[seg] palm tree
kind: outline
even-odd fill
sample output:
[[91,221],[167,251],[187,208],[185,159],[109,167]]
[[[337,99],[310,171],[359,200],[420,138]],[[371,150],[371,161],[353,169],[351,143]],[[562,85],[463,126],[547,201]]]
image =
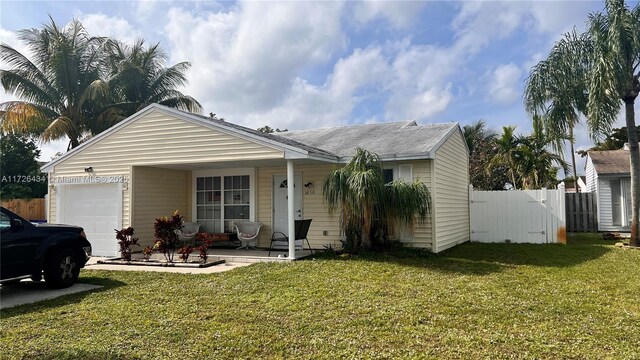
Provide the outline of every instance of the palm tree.
[[[577,179],[577,172],[575,156],[575,147],[574,128],[579,124],[581,115],[586,113],[586,108],[588,97],[584,90],[587,82],[587,74],[589,69],[590,40],[586,34],[578,34],[575,29],[555,44],[547,59],[539,62],[532,70],[526,81],[524,99],[526,109],[532,116],[541,118],[545,133],[553,142],[554,150],[559,151],[563,149],[564,140],[569,140],[573,174]],[[575,185],[577,190],[577,181]]]
[[0,59],[10,66],[10,70],[0,70],[0,81],[5,91],[17,95],[22,101],[11,101],[0,104],[0,117],[2,131],[38,136],[45,142],[69,137],[69,149],[78,146],[82,138],[86,134],[91,117],[87,110],[89,103],[98,95],[107,91],[106,83],[100,79],[103,38],[89,36],[80,22],[75,20],[61,29],[52,19],[42,30],[33,29],[19,31],[19,38],[27,43],[33,55],[31,59],[6,44],[0,44]]
[[[568,165],[564,160],[562,156],[551,151],[552,144],[558,140],[563,140],[556,135],[552,136],[548,135],[544,130],[544,123],[541,117],[534,115],[533,130],[529,136],[522,136],[517,139],[520,156],[516,167],[522,181],[522,188],[527,189],[540,189],[547,186],[554,185],[557,181],[556,179],[557,169],[556,165],[561,168],[566,172],[568,171]],[[568,138],[565,135],[564,139]]]
[[417,181],[412,183],[397,181],[385,185],[380,157],[358,147],[355,155],[344,167],[332,171],[325,179],[323,183],[323,193],[331,213],[340,210],[340,223],[346,239],[344,243],[346,251],[357,253],[361,247],[369,247],[371,240],[376,241],[381,232],[391,232],[396,225],[405,225],[412,228],[417,215],[419,221],[425,221],[430,210],[430,193],[425,184]]
[[116,40],[110,40],[106,43],[108,76],[108,82],[110,91],[109,100],[100,111],[98,124],[106,128],[152,103],[158,103],[170,107],[192,112],[201,113],[202,109],[200,103],[190,96],[184,94],[175,88],[187,85],[186,72],[191,66],[189,62],[180,62],[166,69],[167,54],[156,44],[146,48],[144,40],[140,39],[131,46]]
[[592,58],[593,66],[590,72],[589,81],[587,89],[589,97],[587,106],[588,120],[592,135],[599,135],[609,130],[616,119],[623,103],[629,142],[631,177],[632,219],[630,245],[635,246],[640,246],[640,231],[639,226],[640,204],[640,154],[636,126],[634,108],[635,100],[640,92],[640,4],[636,5],[634,9],[627,8],[623,0],[607,0],[605,4],[606,13],[594,13],[589,16],[590,26],[588,32],[593,44]]
[[520,139],[515,134],[515,126],[505,126],[501,135],[495,139],[495,153],[489,162],[489,165],[486,171],[490,172],[495,168],[501,166],[506,166],[507,168],[508,176],[514,189],[519,186],[520,171],[519,173],[520,160],[522,157],[520,146]]
[[7,92],[17,95],[20,101],[11,101],[0,104],[0,129],[5,132],[13,132],[39,137],[46,142],[69,137],[69,150],[77,147],[82,141],[106,129],[151,103],[155,103],[192,112],[201,112],[201,105],[194,99],[175,89],[187,83],[185,73],[191,65],[185,61],[165,69],[166,56],[157,44],[148,48],[144,48],[144,41],[140,40],[132,46],[104,38],[90,36],[78,20],[74,20],[62,29],[52,19],[42,30],[34,29],[20,31],[20,39],[26,43],[33,54],[31,59],[6,44],[0,44],[0,59],[11,67],[7,70],[0,70],[0,81]]
[[469,149],[470,153],[473,153],[474,148],[479,142],[483,141],[487,141],[492,139],[496,137],[496,134],[492,130],[488,129],[484,120],[478,120],[471,124],[463,126],[463,132],[465,140]]

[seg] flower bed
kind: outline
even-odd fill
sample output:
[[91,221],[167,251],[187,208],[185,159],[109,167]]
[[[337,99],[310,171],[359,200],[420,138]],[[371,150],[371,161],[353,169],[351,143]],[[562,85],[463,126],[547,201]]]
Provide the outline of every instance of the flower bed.
[[121,257],[109,259],[99,260],[97,264],[122,265],[147,266],[178,267],[189,268],[204,268],[217,265],[224,264],[226,260],[215,257],[208,257],[205,262],[196,254],[191,254],[186,262],[179,261],[175,262],[169,262],[163,258],[162,254],[154,254],[149,259],[145,259],[142,253],[133,253],[131,256],[131,260],[129,261]]

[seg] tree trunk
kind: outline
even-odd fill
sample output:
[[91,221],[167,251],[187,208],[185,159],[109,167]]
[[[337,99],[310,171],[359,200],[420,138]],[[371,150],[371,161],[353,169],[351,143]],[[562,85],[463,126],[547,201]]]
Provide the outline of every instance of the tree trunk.
[[630,161],[631,185],[632,211],[631,236],[630,243],[631,246],[640,246],[639,236],[640,237],[639,227],[640,193],[640,154],[638,142],[638,138],[636,129],[634,107],[634,99],[625,100],[626,122],[629,143]]
[[574,145],[575,144],[574,133],[574,126],[570,124],[569,131],[569,138],[571,155],[574,180],[574,188],[576,193],[580,192],[579,191],[578,182],[578,178],[576,164]]
[[71,138],[68,146],[67,151],[71,150],[79,146],[79,140],[76,138]]

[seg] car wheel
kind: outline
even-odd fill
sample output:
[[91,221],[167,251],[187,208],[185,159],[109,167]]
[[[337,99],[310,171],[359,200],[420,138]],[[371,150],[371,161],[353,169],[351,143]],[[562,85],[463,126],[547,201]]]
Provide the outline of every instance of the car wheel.
[[65,288],[74,284],[79,276],[80,269],[80,265],[75,252],[71,251],[69,248],[56,253],[47,260],[44,270],[44,276],[47,286],[53,288]]

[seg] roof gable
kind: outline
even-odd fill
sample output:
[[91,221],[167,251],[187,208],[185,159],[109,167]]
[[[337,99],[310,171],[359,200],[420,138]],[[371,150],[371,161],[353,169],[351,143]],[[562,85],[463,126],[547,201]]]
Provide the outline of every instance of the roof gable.
[[[244,147],[254,152],[262,148],[267,148],[285,155],[294,153],[293,158],[306,157],[317,157],[324,160],[337,160],[335,156],[325,151],[307,146],[288,139],[281,139],[277,137],[237,125],[169,108],[156,104],[152,104],[107,130],[95,136],[85,143],[43,166],[42,171],[49,172],[57,165],[93,148],[91,152],[98,151],[119,151],[106,140],[116,136],[124,138],[115,142],[122,145],[128,140],[122,135],[140,122],[145,121],[153,114],[162,114],[183,125],[173,123],[169,125],[167,121],[155,123],[155,127],[150,127],[146,130],[148,134],[145,139],[150,140],[149,149],[153,149],[153,143],[163,142],[163,149],[171,148],[172,139],[161,138],[163,131],[162,126],[171,126],[175,132],[179,127],[181,131],[191,131],[194,137],[221,134],[225,134],[239,139],[244,142]],[[189,156],[185,156],[186,161],[197,161],[197,159]],[[129,137],[129,141],[140,141],[139,137]],[[208,129],[212,131],[210,133],[202,132]],[[190,139],[186,141],[191,142],[196,139]],[[252,143],[255,147],[246,145]]]

